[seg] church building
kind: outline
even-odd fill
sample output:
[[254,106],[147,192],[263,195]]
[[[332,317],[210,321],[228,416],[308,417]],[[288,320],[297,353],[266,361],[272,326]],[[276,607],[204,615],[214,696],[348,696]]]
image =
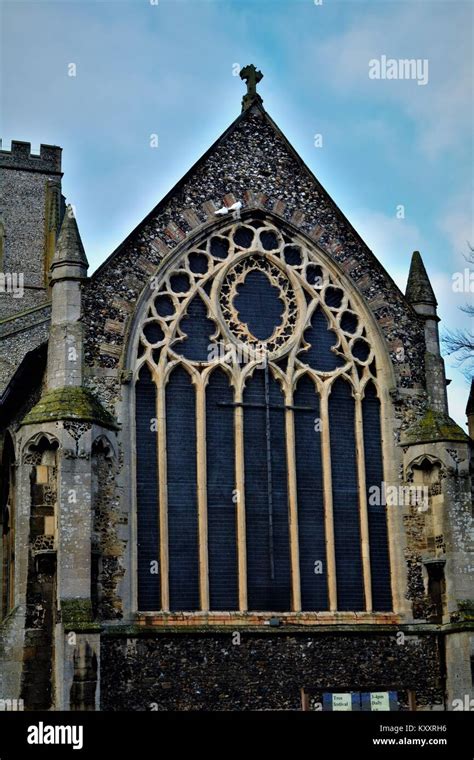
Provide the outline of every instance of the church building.
[[72,205],[67,207],[61,191],[61,147],[46,145],[33,155],[29,143],[13,141],[10,150],[0,150],[0,699],[15,701],[27,710],[456,710],[472,704],[474,652],[472,485],[474,390],[468,403],[469,436],[449,417],[444,364],[440,352],[436,298],[419,252],[414,252],[404,295],[268,114],[256,87],[263,74],[249,65],[239,73],[248,86],[239,117],[91,276]]

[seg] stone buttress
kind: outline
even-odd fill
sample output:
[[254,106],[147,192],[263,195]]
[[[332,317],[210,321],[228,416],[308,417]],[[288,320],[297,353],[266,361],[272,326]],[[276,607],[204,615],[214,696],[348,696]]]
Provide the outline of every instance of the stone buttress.
[[22,528],[29,537],[28,559],[23,563],[21,588],[26,610],[24,660],[21,678],[21,693],[26,709],[97,709],[99,702],[99,632],[92,620],[92,517],[91,504],[93,484],[92,457],[95,442],[116,428],[113,418],[83,385],[83,337],[81,288],[86,278],[88,265],[72,209],[67,207],[51,265],[52,314],[45,381],[39,401],[23,418],[17,443],[20,454],[19,484],[26,506]]

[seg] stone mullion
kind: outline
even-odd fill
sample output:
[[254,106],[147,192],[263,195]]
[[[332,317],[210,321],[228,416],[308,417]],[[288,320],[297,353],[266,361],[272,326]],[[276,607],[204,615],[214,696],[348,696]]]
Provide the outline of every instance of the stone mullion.
[[358,483],[359,501],[359,511],[363,576],[364,587],[365,609],[368,612],[372,612],[372,595],[370,550],[369,529],[366,484],[365,456],[363,427],[362,406],[360,392],[355,392],[355,416],[356,452]]
[[[403,550],[403,543],[405,538],[401,522],[402,518],[398,515],[396,509],[390,509],[386,508],[386,514],[389,554],[392,603],[394,612],[410,614],[411,610],[410,602],[406,598],[400,587],[400,576],[405,566],[405,560]],[[389,396],[379,391],[380,409],[380,431],[382,446],[383,477],[385,484],[397,483],[397,472],[392,448],[389,443],[392,437],[392,431],[391,420],[388,415],[391,405]]]
[[321,392],[320,404],[322,447],[322,457],[323,479],[325,534],[328,590],[329,611],[333,612],[337,611],[337,593],[336,568],[333,506],[332,477],[330,443],[330,434],[328,404],[328,397],[329,389],[326,383]]
[[[238,562],[239,592],[239,607],[240,611],[246,611],[248,606],[247,593],[247,566],[246,533],[245,492],[245,470],[244,447],[244,411],[242,407],[235,406],[235,473],[237,521],[237,540]],[[240,390],[235,393],[235,403],[242,403],[242,393]]]
[[[301,612],[301,598],[299,552],[298,519],[297,492],[296,461],[294,417],[293,410],[287,408],[285,412],[288,486],[289,513],[290,552],[292,587],[292,609],[297,612]],[[286,393],[286,406],[293,406],[293,394],[291,386]]]
[[201,611],[209,611],[209,573],[208,550],[208,526],[207,503],[207,472],[206,449],[206,402],[205,385],[201,375],[196,380],[196,437],[198,516],[199,553],[199,578]]
[[169,594],[169,572],[168,527],[167,481],[167,453],[166,430],[166,404],[165,383],[161,372],[158,377],[157,388],[157,410],[158,432],[158,443],[157,450],[159,481],[159,502],[158,506],[159,516],[160,538],[161,605],[163,611],[168,611],[170,607]]

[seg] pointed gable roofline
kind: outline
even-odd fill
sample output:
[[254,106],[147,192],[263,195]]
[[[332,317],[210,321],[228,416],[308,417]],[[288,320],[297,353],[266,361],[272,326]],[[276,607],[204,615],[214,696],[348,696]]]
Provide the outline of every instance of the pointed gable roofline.
[[[389,274],[259,102],[255,102],[241,113],[188,171],[134,229],[89,279],[84,289],[85,361],[89,366],[117,367],[123,363],[123,349],[128,339],[128,329],[140,295],[160,269],[162,260],[201,232],[211,235],[223,218],[217,213],[218,204],[230,210],[237,201],[243,201],[242,213],[256,211],[274,216],[289,224],[323,251],[353,284],[372,311],[379,328],[384,335],[403,384],[407,387],[424,384],[424,365],[418,349],[424,342],[423,323]],[[406,351],[406,361],[402,364],[396,359],[398,346],[407,342],[412,347]]]
[[[191,167],[166,194],[136,226],[119,245],[95,271],[91,276],[91,279],[95,279],[120,252],[132,238],[133,238],[150,222],[165,209],[170,200],[182,189],[220,144],[232,133],[236,130],[240,123],[248,117],[249,109],[242,112]],[[263,106],[261,109],[264,112]]]
[[[374,264],[385,276],[393,289],[397,291],[405,301],[405,296],[393,279],[330,195],[298,153],[288,139],[265,109],[261,101],[255,100],[252,105],[244,109],[239,115],[205,152],[138,224],[91,276],[92,280],[96,279],[120,253],[127,244],[135,237],[156,217],[165,209],[167,205],[193,177],[225,140],[237,130],[242,123],[257,114],[266,121],[291,155],[319,192],[332,207],[339,219],[350,231],[371,256]],[[331,248],[338,247],[339,241],[333,239]]]

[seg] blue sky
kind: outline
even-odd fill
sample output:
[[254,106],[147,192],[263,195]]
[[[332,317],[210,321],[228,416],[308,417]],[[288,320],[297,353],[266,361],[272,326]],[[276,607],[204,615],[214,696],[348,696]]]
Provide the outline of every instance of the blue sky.
[[[474,2],[453,0],[323,0],[320,6],[312,0],[88,0],[3,0],[1,109],[4,146],[12,139],[63,146],[64,192],[75,208],[92,272],[239,114],[243,87],[233,65],[254,62],[265,74],[259,87],[266,109],[400,286],[404,289],[412,250],[420,249],[438,298],[442,327],[470,326],[458,307],[473,297],[471,293],[453,293],[452,274],[465,268],[466,240],[474,244],[473,145],[473,32]],[[428,59],[429,82],[423,87],[413,80],[371,80],[368,75],[368,61],[381,57]],[[453,381],[449,390],[451,414],[463,425],[468,383],[447,357],[447,374]],[[150,134],[158,134],[159,148],[150,148]],[[314,134],[322,134],[322,147],[314,147]],[[67,76],[70,63],[76,64],[76,77]],[[399,205],[404,205],[405,219],[396,218]]]

